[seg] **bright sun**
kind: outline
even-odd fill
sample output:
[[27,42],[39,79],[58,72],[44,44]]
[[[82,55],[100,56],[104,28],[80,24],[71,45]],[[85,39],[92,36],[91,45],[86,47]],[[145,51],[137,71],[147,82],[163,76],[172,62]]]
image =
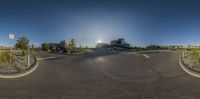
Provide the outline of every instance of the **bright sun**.
[[98,40],[97,43],[102,43],[102,41],[100,40]]

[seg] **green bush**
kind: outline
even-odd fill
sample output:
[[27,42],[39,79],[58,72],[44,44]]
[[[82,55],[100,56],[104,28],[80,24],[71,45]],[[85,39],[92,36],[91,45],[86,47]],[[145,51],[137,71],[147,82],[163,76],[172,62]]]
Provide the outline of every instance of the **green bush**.
[[7,51],[0,54],[0,63],[7,63],[11,61],[12,63],[15,59],[15,56],[9,54],[11,53]]
[[26,70],[27,68],[25,66],[21,66],[17,68],[18,73],[19,72],[22,72]]
[[37,56],[37,53],[35,51],[31,51],[31,55],[36,56]]
[[79,48],[81,54],[82,52],[82,54],[85,53],[86,53],[86,49],[84,48]]
[[197,50],[192,50],[192,51],[191,55],[194,62],[196,63],[200,63],[200,52]]
[[24,57],[27,53],[25,50],[22,50],[22,54]]

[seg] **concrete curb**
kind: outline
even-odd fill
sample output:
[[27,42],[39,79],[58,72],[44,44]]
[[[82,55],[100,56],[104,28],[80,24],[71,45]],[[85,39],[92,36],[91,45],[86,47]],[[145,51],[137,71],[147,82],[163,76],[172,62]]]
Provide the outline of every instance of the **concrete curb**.
[[9,74],[0,74],[0,78],[12,79],[13,78],[18,78],[28,75],[34,71],[35,71],[38,66],[39,62],[38,64],[37,56],[36,58],[36,62],[34,66],[33,66],[27,70],[21,73]]
[[182,57],[179,59],[179,63],[183,70],[190,75],[196,77],[200,78],[200,73],[193,71],[189,69],[183,64],[181,59]]

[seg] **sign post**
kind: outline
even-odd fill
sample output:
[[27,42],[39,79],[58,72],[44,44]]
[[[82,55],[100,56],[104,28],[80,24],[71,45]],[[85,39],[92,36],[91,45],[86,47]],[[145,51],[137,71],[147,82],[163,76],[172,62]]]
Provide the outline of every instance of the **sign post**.
[[[12,40],[15,38],[13,33],[9,33],[9,39]],[[12,47],[10,47],[10,59],[9,57],[10,61],[11,63],[11,53]]]
[[28,69],[30,66],[30,58],[29,51],[27,57],[28,62],[27,66],[28,64]]
[[13,33],[9,33],[9,39],[13,40],[15,37]]

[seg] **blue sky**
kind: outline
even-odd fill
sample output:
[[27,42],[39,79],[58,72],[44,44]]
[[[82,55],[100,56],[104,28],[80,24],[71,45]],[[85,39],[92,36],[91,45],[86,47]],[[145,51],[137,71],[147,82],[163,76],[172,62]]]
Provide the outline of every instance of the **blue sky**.
[[[199,7],[200,2],[197,0],[83,0],[23,0],[1,0],[0,7],[0,45],[13,45],[18,37],[22,36],[26,36],[30,39],[30,43],[38,45],[43,42],[58,42],[61,40],[68,40],[74,37],[78,44],[86,45],[90,46],[94,46],[99,39],[103,42],[108,42],[114,39],[120,38],[124,38],[134,46],[144,46],[150,44],[170,45],[177,44],[186,45],[190,44],[195,45],[200,45],[200,5]],[[8,40],[8,32],[14,32],[16,39],[14,40]]]

